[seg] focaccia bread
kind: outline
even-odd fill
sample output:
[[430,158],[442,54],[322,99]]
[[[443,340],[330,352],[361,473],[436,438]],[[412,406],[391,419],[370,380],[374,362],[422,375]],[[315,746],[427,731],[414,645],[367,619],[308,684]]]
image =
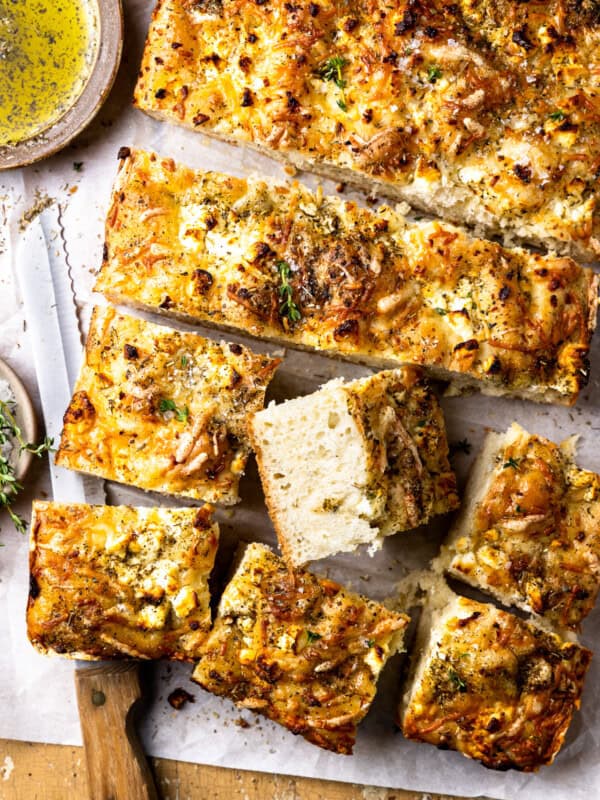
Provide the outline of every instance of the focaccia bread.
[[148,490],[229,505],[239,502],[238,487],[250,450],[247,434],[247,416],[263,407],[265,391],[280,360],[256,354],[238,344],[216,343],[191,333],[183,333],[135,318],[118,314],[114,309],[97,307],[94,311],[86,347],[85,360],[66,414],[56,464]]
[[339,379],[328,383],[315,393],[276,405],[272,404],[252,417],[248,424],[251,441],[256,455],[268,509],[286,560],[296,566],[340,552],[355,550],[361,544],[369,544],[372,549],[380,547],[384,536],[415,528],[427,522],[435,515],[446,513],[458,507],[455,477],[448,460],[448,447],[442,410],[419,370],[406,369],[384,372],[345,384]]
[[402,648],[404,632],[409,620],[406,615],[388,610],[380,604],[349,592],[330,580],[317,578],[308,572],[293,571],[266,546],[255,543],[247,546],[236,570],[221,599],[218,614],[192,678],[211,693],[230,698],[240,707],[259,712],[323,748],[342,754],[351,754],[356,735],[356,727],[366,714],[375,696],[378,677],[388,658]]
[[426,610],[420,623],[414,666],[400,712],[400,723],[405,737],[433,744],[445,749],[454,749],[493,769],[513,769],[530,772],[552,762],[559,751],[575,710],[579,708],[584,679],[593,653],[574,642],[563,640],[495,607],[439,591],[434,602],[435,610]]
[[531,4],[518,0],[443,2],[364,2],[259,0],[160,0],[154,12],[135,95],[137,106],[152,115],[234,143],[245,143],[295,165],[402,200],[449,219],[486,228],[488,233],[501,232],[589,259],[600,254],[599,170],[600,166],[600,16],[597,3],[556,0]]
[[316,195],[299,185],[288,186],[191,170],[149,153],[124,150],[107,221],[105,260],[95,287],[113,301],[201,322],[357,360],[381,368],[412,364],[425,367],[433,376],[492,394],[511,394],[540,401],[572,404],[589,376],[588,350],[596,321],[599,277],[567,258],[546,257],[475,238],[450,225],[432,221],[408,224],[400,214],[386,207],[373,212],[341,199]]
[[40,652],[90,660],[123,658],[194,660],[210,629],[211,618],[208,580],[214,563],[219,535],[218,525],[211,520],[211,506],[182,509],[96,506],[35,501],[33,507],[30,548],[30,591],[27,609],[27,628],[30,641]]
[[515,423],[505,434],[490,433],[472,470],[462,508],[437,563],[450,574],[494,596],[505,605],[513,605],[543,616],[556,627],[576,629],[593,607],[600,587],[600,476],[577,467],[573,460],[573,440],[557,445],[542,437],[529,434]]

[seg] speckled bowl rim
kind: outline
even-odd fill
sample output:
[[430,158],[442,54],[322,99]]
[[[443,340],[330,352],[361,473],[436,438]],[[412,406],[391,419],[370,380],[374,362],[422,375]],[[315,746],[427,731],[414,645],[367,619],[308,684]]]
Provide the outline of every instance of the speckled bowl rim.
[[[0,358],[0,377],[8,382],[14,395],[17,406],[15,417],[25,439],[29,443],[36,443],[38,435],[38,425],[36,413],[33,404],[25,387],[21,380],[10,366]],[[21,454],[16,464],[15,473],[18,481],[22,481],[28,471],[33,459],[33,453],[26,452]]]
[[103,104],[115,80],[121,58],[123,46],[123,14],[121,0],[94,0],[98,9],[98,50],[91,74],[82,92],[68,111],[51,127],[37,136],[12,146],[0,147],[0,170],[4,170],[28,165],[55,154],[75,138],[92,120]]

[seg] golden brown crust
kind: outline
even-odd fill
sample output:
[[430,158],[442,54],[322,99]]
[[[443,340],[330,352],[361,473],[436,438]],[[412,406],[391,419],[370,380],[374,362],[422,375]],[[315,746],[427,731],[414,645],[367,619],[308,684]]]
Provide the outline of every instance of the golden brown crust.
[[238,502],[238,485],[250,451],[246,428],[247,415],[263,407],[265,390],[280,360],[255,354],[240,345],[217,344],[193,334],[184,333],[119,314],[113,308],[95,308],[90,327],[85,359],[70,405],[65,414],[60,447],[56,459],[57,464],[150,490],[226,504]]
[[211,519],[212,508],[208,505],[198,509],[135,508],[116,506],[69,505],[39,501],[34,503],[31,536],[30,571],[30,591],[27,609],[28,636],[33,645],[42,652],[87,659],[128,658],[194,660],[209,631],[211,620],[208,581],[217,550],[219,528]]
[[457,221],[480,224],[589,258],[600,252],[600,216],[598,206],[598,171],[600,167],[600,99],[599,88],[600,18],[596,4],[557,0],[545,3],[463,1],[458,3],[406,1],[397,3],[321,0],[317,3],[237,0],[160,0],[153,17],[135,96],[139,107],[153,115],[229,141],[246,143],[311,169],[357,181]]
[[263,545],[253,544],[247,547],[240,565],[224,593],[212,631],[202,650],[202,655],[192,678],[210,692],[230,698],[240,706],[261,713],[323,748],[345,754],[352,752],[358,722],[365,716],[375,695],[377,677],[388,656],[398,648],[409,619],[404,615],[389,611],[379,604],[348,592],[332,581],[315,577],[304,571],[289,571],[284,562]]
[[402,718],[402,729],[405,736],[446,748],[455,749],[491,768],[532,771],[552,762],[560,748],[574,712],[579,707],[584,678],[592,655],[590,651],[572,642],[566,642],[492,606],[458,597],[445,613],[442,623],[434,624],[427,661],[411,694]]
[[492,450],[479,467],[488,475],[478,490],[467,488],[467,495],[474,494],[451,532],[443,562],[449,573],[490,593],[504,603],[514,604],[543,616],[556,627],[576,629],[594,606],[600,587],[600,476],[577,468],[573,462],[569,442],[559,446],[542,437],[529,434],[515,424],[504,437],[493,435]]
[[321,198],[298,185],[282,186],[193,171],[147,153],[129,151],[123,158],[107,222],[105,260],[96,287],[115,302],[130,304],[366,362],[379,367],[410,363],[423,366],[433,375],[476,386],[489,393],[508,393],[548,402],[573,403],[589,375],[588,350],[596,319],[598,277],[567,258],[549,258],[473,238],[453,226],[434,222],[408,225],[399,214],[385,208],[373,212],[336,198]]

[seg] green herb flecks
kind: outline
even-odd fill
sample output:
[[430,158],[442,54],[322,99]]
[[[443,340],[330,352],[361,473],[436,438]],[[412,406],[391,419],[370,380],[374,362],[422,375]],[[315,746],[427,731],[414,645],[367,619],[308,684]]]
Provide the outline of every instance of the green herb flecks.
[[566,114],[562,111],[559,110],[552,112],[548,117],[550,120],[558,122],[562,121],[566,118]]
[[448,678],[454,690],[463,693],[467,692],[467,684],[456,671],[451,666],[448,671]]
[[512,468],[516,470],[518,469],[519,465],[519,459],[516,459],[512,457],[510,457],[503,465],[503,469]]
[[322,637],[321,635],[315,632],[308,630],[307,631],[307,640],[309,644],[310,644],[317,641],[321,639]]
[[472,446],[468,439],[464,439],[450,443],[449,448],[451,455],[458,452],[461,452],[467,455],[471,453]]
[[189,418],[189,409],[186,405],[182,408],[178,407],[172,399],[161,398],[159,405],[159,409],[160,413],[165,414],[172,412],[178,421],[183,422],[187,422]]
[[77,172],[82,172],[83,168],[84,162],[73,162],[73,169]]
[[436,83],[438,79],[442,78],[442,71],[440,67],[436,65],[430,65],[427,73],[428,79],[430,83]]
[[278,261],[277,266],[280,280],[279,293],[281,301],[279,309],[280,315],[288,319],[290,323],[298,322],[301,318],[301,314],[299,309],[293,299],[293,291],[289,281],[291,269],[288,263],[284,261]]
[[437,314],[441,316],[446,316],[448,312],[447,311],[446,309],[438,307],[437,307],[434,309]]
[[10,452],[2,456],[2,451],[6,445],[11,446],[14,442],[19,449],[19,453],[28,452],[38,457],[53,449],[53,440],[47,436],[40,444],[29,443],[25,441],[23,434],[8,403],[0,400],[0,509],[6,509],[18,532],[24,534],[28,523],[13,511],[12,504],[16,496],[23,488],[22,484],[17,480],[13,465],[10,460]]
[[321,65],[317,72],[317,76],[322,80],[328,82],[332,82],[340,89],[340,97],[337,101],[338,106],[342,111],[347,111],[347,104],[345,94],[345,90],[347,83],[343,76],[343,71],[349,62],[342,56],[335,56],[330,58]]

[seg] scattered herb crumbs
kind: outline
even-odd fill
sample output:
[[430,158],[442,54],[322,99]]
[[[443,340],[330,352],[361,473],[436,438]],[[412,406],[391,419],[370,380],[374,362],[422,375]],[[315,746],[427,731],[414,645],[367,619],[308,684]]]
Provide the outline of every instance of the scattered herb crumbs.
[[447,311],[446,309],[440,308],[439,307],[434,309],[437,314],[441,316],[446,316],[448,312]]
[[436,83],[437,80],[442,77],[442,71],[440,67],[435,65],[431,65],[428,69],[428,79],[430,83]]
[[375,643],[375,640],[371,639],[368,639],[367,642],[367,646],[370,648],[374,647]]
[[451,454],[459,452],[469,455],[472,449],[471,443],[466,438],[449,444],[450,455]]
[[189,408],[186,406],[182,408],[178,407],[172,399],[161,398],[159,405],[159,409],[160,413],[165,414],[170,412],[174,413],[177,420],[181,422],[187,422],[189,417]]
[[467,685],[458,673],[451,667],[450,667],[448,671],[448,678],[452,685],[454,689],[461,693],[465,693],[467,690]]
[[516,459],[512,457],[510,457],[503,465],[503,469],[512,468],[516,470],[517,468],[518,470],[519,463],[519,459]]
[[188,359],[186,356],[182,356],[180,360],[180,363],[182,367],[186,367],[188,364]]
[[309,644],[319,640],[323,637],[321,635],[315,632],[308,630],[307,631],[307,639]]
[[553,121],[560,121],[564,120],[566,116],[564,112],[560,110],[557,110],[549,114],[549,119]]
[[83,169],[84,162],[73,162],[73,169],[77,172],[81,172]]

